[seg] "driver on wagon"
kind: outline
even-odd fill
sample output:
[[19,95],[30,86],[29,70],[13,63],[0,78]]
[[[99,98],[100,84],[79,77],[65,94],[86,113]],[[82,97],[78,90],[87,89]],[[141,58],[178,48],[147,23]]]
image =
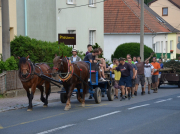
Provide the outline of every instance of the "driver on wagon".
[[77,49],[73,48],[72,52],[72,56],[68,59],[72,61],[70,62],[81,61],[81,59],[78,55],[77,57]]

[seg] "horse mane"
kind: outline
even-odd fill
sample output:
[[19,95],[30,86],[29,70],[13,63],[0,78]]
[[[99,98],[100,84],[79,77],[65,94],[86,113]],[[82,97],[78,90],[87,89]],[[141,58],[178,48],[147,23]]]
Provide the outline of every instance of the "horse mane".
[[27,60],[25,59],[27,58],[24,57],[20,58],[19,63],[19,68],[21,64],[25,64]]
[[57,62],[59,59],[62,59],[62,61],[66,61],[65,58],[65,57],[60,56],[56,56],[53,61]]

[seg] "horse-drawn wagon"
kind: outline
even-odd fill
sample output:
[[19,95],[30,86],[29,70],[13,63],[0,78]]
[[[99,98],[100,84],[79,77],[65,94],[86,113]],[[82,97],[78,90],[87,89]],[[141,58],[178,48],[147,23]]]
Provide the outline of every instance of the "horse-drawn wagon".
[[[114,94],[115,90],[112,85],[112,72],[108,71],[110,72],[105,72],[106,77],[107,77],[106,81],[99,81],[99,64],[97,63],[93,63],[87,62],[85,63],[89,64],[89,77],[87,85],[88,85],[88,92],[90,95],[90,96],[94,97],[96,103],[100,103],[101,101],[101,97],[105,95],[103,94],[107,94],[108,99],[109,101],[113,101],[114,97]],[[64,87],[61,92],[60,90],[60,99],[62,103],[66,103],[67,99],[66,90],[65,92]],[[74,89],[73,94],[74,92],[77,96],[78,99],[78,90],[76,89]],[[83,90],[81,87],[80,92],[81,97],[82,99]]]
[[[100,103],[101,101],[101,97],[102,93],[106,93],[110,102],[114,99],[114,89],[112,86],[112,76],[111,72],[107,72],[106,74],[108,79],[107,81],[99,81],[99,65],[94,63],[92,64],[89,62],[82,62],[84,61],[71,63],[71,62],[68,58],[61,56],[56,56],[53,61],[54,66],[52,70],[48,65],[43,63],[39,64],[34,64],[30,61],[28,60],[29,56],[28,57],[18,58],[20,59],[19,64],[19,77],[23,85],[23,86],[27,92],[27,94],[29,101],[28,111],[32,111],[32,101],[36,88],[39,88],[41,92],[41,101],[44,102],[44,106],[48,106],[48,97],[50,93],[51,89],[50,84],[51,83],[59,87],[61,83],[62,84],[64,89],[60,93],[61,102],[66,104],[65,110],[69,110],[71,107],[70,99],[73,92],[77,93],[77,98],[80,103],[81,101],[83,108],[85,105],[85,95],[86,93],[90,93],[90,95],[94,97],[96,103]],[[62,83],[50,77],[58,75],[60,80],[62,81]],[[42,86],[45,82],[45,88],[46,98],[44,98],[44,87]]]

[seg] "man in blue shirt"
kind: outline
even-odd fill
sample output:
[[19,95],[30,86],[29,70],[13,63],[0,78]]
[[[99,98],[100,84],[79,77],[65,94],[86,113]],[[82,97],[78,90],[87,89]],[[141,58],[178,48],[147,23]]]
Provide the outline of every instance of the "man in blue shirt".
[[[158,84],[159,86],[161,76],[161,72],[159,72],[158,79]],[[161,57],[159,60],[160,67],[163,68],[163,65]]]

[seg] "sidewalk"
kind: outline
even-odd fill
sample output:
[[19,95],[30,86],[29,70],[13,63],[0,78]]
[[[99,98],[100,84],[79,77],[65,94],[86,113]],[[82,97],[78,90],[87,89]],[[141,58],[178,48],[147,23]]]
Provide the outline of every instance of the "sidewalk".
[[[15,97],[7,98],[0,98],[0,112],[2,112],[10,110],[23,108],[28,107],[28,102],[29,104],[28,100],[25,89],[23,95]],[[61,90],[60,88],[56,87],[54,87],[54,89],[53,87],[50,95],[48,99],[49,102],[53,101],[51,100],[56,100],[60,101],[60,94],[58,93],[57,92]],[[33,106],[39,105],[43,105],[43,104],[40,100],[40,92],[35,92],[35,94],[32,102],[33,104]]]

